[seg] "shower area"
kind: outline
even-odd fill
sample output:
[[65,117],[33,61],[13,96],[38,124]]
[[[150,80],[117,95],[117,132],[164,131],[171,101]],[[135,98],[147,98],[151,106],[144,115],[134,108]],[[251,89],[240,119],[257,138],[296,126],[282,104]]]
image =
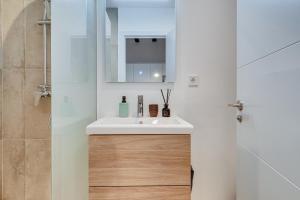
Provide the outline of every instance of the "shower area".
[[0,163],[0,200],[87,200],[88,190],[84,187],[88,180],[87,169],[87,138],[85,134],[85,125],[96,119],[96,42],[97,36],[96,27],[96,0],[0,0],[0,102],[1,106],[0,113]]
[[0,6],[1,58],[1,83],[1,135],[0,152],[1,164],[0,199],[11,200],[32,199],[50,199],[51,195],[51,132],[49,120],[51,111],[50,84],[51,62],[50,58],[51,26],[50,1],[46,0],[2,0]]

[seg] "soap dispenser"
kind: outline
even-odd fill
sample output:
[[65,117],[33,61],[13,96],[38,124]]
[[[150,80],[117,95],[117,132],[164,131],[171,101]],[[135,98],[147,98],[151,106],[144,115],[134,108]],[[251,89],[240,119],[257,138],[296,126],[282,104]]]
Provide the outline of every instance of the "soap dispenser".
[[119,117],[124,117],[122,118],[128,117],[128,113],[129,107],[127,102],[126,101],[126,96],[124,96],[122,97],[122,101],[123,102],[119,103]]

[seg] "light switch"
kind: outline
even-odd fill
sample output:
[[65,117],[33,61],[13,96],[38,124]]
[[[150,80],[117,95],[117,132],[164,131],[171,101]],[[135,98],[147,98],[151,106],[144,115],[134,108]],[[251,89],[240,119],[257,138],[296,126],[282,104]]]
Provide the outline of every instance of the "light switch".
[[194,74],[190,75],[188,77],[188,83],[189,87],[198,87],[199,83],[199,76]]

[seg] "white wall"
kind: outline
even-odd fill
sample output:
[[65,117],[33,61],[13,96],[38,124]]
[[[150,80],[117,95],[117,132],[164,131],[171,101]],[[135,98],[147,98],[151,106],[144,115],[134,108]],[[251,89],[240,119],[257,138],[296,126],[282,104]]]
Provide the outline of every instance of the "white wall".
[[[227,108],[227,104],[235,101],[235,38],[236,6],[235,0],[230,0],[226,1],[220,0],[178,0],[177,33],[177,79],[175,84],[129,84],[105,83],[101,71],[104,68],[100,59],[100,64],[98,92],[99,117],[106,116],[116,116],[118,112],[118,105],[122,95],[128,96],[131,114],[136,114],[136,105],[137,95],[144,94],[146,112],[148,103],[162,103],[159,89],[168,87],[174,89],[171,98],[171,110],[190,122],[196,127],[192,139],[192,163],[196,171],[195,180],[195,184],[192,196],[194,200],[233,200],[235,195],[235,110]],[[199,74],[199,87],[189,89],[187,81],[189,74]],[[99,55],[104,55],[102,50]]]
[[174,28],[175,22],[175,15],[174,8],[120,8],[118,9],[119,23],[119,32],[130,31],[158,31],[162,32],[164,31],[168,32]]

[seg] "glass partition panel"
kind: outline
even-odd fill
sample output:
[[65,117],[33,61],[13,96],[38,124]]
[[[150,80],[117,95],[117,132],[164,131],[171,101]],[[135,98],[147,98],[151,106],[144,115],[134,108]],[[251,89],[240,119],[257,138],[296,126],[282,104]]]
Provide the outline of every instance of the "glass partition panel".
[[96,119],[96,16],[96,9],[95,0],[52,0],[52,99],[52,200],[88,200],[88,141],[85,133],[85,129],[87,125]]

